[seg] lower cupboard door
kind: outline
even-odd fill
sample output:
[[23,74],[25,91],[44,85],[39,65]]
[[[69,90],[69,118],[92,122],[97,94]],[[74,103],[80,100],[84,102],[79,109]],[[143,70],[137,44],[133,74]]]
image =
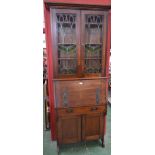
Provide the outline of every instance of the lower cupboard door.
[[91,140],[96,140],[103,137],[104,135],[104,126],[103,128],[104,124],[104,115],[100,113],[96,113],[98,114],[90,114],[83,116],[82,121],[82,140],[86,141]]
[[81,140],[81,116],[71,116],[67,117],[59,117],[57,124],[57,133],[58,143],[61,144],[73,143],[80,142]]

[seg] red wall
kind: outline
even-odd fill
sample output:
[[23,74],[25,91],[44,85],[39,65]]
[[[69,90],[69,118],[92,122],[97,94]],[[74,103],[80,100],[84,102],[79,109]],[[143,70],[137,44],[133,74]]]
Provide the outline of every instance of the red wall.
[[49,8],[47,8],[44,4],[44,11],[45,27],[46,44],[47,56],[47,62],[48,66],[47,64],[48,74],[48,87],[49,95],[50,111],[50,118],[51,134],[51,138],[52,140],[56,140],[56,128],[55,123],[56,125],[54,105],[53,84],[53,71],[52,54],[52,41],[51,37],[50,20],[50,13]]
[[111,5],[111,0],[44,0],[44,2],[59,3],[65,3],[76,4],[80,4],[95,5]]

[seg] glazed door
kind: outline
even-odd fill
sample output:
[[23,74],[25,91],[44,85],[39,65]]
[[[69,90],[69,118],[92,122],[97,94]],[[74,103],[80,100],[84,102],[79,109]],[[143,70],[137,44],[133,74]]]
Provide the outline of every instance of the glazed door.
[[76,10],[62,9],[51,9],[51,28],[52,32],[51,32],[53,47],[52,49],[53,57],[54,76],[55,78],[74,77],[78,76],[80,67],[80,11]]
[[82,138],[84,141],[91,140],[96,140],[100,138],[103,138],[104,135],[103,132],[104,127],[103,126],[104,118],[103,120],[104,116],[103,113],[99,113],[95,114],[92,114],[84,115],[82,121]]
[[106,12],[102,11],[81,11],[81,20],[82,24],[81,33],[81,57],[82,63],[81,61],[82,71],[83,75],[87,77],[90,76],[104,76],[105,74],[105,69],[104,71],[105,65],[105,56],[106,46],[105,48],[106,42]]

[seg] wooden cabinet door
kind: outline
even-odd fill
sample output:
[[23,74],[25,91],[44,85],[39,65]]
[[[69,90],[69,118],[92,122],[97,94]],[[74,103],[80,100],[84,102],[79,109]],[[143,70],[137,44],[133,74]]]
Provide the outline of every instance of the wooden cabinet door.
[[100,76],[105,76],[105,59],[106,53],[105,55],[106,49],[106,27],[107,27],[106,23],[106,19],[107,13],[103,11],[89,11],[83,10],[85,11],[81,11],[81,21],[82,25],[81,32],[81,58],[82,60],[81,65],[82,71],[85,77]]
[[104,116],[103,113],[99,113],[95,114],[91,114],[83,116],[82,121],[82,138],[84,141],[91,140],[96,140],[100,138],[103,138],[104,134],[103,129],[104,131],[104,122],[103,124],[104,120]]
[[57,133],[58,143],[61,144],[73,143],[80,142],[81,140],[81,116],[67,116],[69,117],[65,116],[67,117],[59,117],[57,123]]

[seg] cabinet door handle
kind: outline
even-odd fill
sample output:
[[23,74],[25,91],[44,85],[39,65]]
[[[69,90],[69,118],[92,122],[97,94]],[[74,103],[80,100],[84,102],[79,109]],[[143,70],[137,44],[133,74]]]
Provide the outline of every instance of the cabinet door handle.
[[96,104],[99,104],[100,100],[100,95],[101,91],[100,88],[97,88],[96,91]]
[[72,113],[73,111],[73,109],[71,108],[69,108],[67,109],[66,110],[67,113]]
[[95,111],[99,109],[97,107],[93,107],[92,106],[91,111]]
[[68,95],[67,88],[65,88],[63,95],[63,103],[64,107],[67,107],[68,105]]

